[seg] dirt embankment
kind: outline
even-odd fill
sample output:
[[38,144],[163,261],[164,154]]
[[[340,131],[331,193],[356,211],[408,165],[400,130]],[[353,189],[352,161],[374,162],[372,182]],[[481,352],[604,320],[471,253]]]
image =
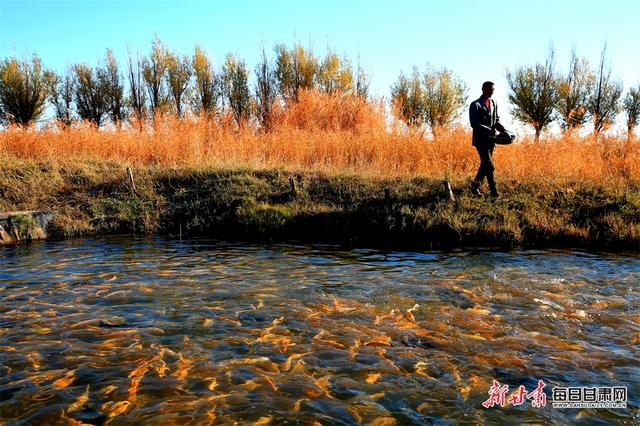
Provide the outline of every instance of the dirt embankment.
[[55,238],[110,233],[161,233],[177,235],[207,235],[226,238],[336,242],[380,246],[402,246],[424,248],[478,246],[505,247],[575,247],[640,251],[640,183],[629,182],[625,187],[610,188],[587,182],[566,182],[561,185],[512,181],[501,183],[502,196],[498,200],[470,195],[465,181],[451,181],[456,202],[449,201],[441,180],[418,177],[407,179],[382,179],[351,175],[329,175],[314,173],[291,174],[281,170],[213,169],[201,168],[137,167],[133,169],[134,188],[123,163],[99,161],[70,162],[65,164],[16,159],[0,165],[0,211],[23,210],[51,210],[55,215],[49,234]]

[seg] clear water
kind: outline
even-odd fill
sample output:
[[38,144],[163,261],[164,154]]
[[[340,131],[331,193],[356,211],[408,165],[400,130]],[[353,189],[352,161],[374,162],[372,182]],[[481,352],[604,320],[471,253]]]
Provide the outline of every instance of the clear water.
[[[553,251],[484,252],[474,251],[418,253],[290,244],[259,245],[200,239],[178,241],[161,237],[147,238],[104,237],[0,248],[0,420],[8,424],[105,424],[396,424],[519,423],[638,424],[640,418],[640,257]],[[628,409],[562,409],[550,407],[553,386],[628,386]],[[547,406],[534,409],[530,400],[520,406],[482,407],[494,378],[514,390],[522,384],[531,392],[541,378],[546,385]]]

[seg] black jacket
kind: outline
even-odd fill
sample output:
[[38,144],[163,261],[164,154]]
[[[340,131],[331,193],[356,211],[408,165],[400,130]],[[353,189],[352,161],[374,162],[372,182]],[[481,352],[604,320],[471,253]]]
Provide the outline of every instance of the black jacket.
[[484,99],[481,97],[471,103],[469,110],[469,117],[471,126],[473,130],[472,144],[475,146],[482,144],[491,144],[489,137],[495,134],[494,130],[504,131],[504,128],[499,121],[499,116],[497,110],[497,106],[494,100],[490,98],[490,108],[486,107]]

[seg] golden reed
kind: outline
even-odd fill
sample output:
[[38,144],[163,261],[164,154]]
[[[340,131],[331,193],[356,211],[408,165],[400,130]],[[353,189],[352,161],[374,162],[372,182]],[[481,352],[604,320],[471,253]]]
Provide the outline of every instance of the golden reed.
[[[191,116],[181,119],[168,115],[158,118],[154,126],[146,125],[141,132],[135,124],[119,129],[97,129],[87,124],[78,124],[66,130],[52,124],[40,130],[10,127],[0,133],[0,153],[8,162],[12,157],[40,160],[66,161],[95,159],[110,160],[142,165],[207,167],[280,168],[290,171],[313,171],[329,173],[353,173],[376,177],[411,177],[416,175],[457,180],[470,179],[478,165],[477,155],[471,144],[470,130],[463,128],[442,129],[435,140],[416,130],[410,130],[389,117],[382,100],[367,101],[351,96],[326,94],[313,91],[302,91],[297,102],[285,108],[275,108],[271,116],[272,128],[267,133],[251,123],[238,128],[228,110],[210,118]],[[592,136],[562,136],[548,137],[537,143],[526,137],[509,146],[498,146],[495,155],[497,179],[556,184],[572,181],[587,181],[601,185],[619,185],[640,180],[640,142],[622,137],[602,137],[597,143]]]

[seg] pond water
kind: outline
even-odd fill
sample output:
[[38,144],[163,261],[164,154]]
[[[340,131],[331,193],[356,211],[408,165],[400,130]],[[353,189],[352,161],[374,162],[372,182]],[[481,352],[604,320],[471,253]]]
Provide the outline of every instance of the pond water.
[[[342,248],[328,245],[256,244],[200,239],[112,237],[46,242],[0,249],[0,421],[9,424],[295,424],[350,425],[523,423],[639,424],[640,420],[640,256],[599,255],[564,251],[510,251],[408,252]],[[627,387],[627,408],[553,408],[553,387]],[[484,407],[495,379],[511,403]],[[547,404],[540,407],[542,392],[535,392],[542,385]]]

